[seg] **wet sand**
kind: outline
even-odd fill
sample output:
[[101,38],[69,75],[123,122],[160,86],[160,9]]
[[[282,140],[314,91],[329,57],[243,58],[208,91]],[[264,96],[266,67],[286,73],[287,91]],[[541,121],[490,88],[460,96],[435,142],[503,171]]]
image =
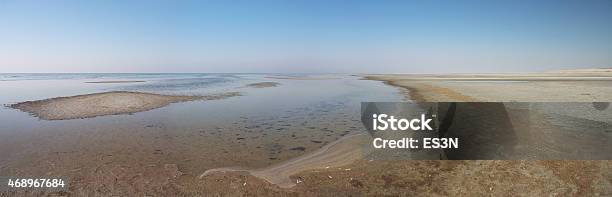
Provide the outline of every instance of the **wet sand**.
[[8,105],[12,108],[18,109],[45,120],[60,120],[88,118],[107,115],[111,115],[126,114],[146,111],[157,108],[163,107],[172,103],[199,100],[216,100],[241,95],[235,92],[203,96],[187,96],[165,95],[139,92],[117,91],[107,92],[64,97],[60,97],[34,101],[29,101]]
[[[109,122],[83,126],[72,125],[55,128],[46,128],[35,136],[20,140],[13,140],[15,144],[1,143],[0,148],[6,153],[15,153],[0,158],[0,174],[19,176],[55,176],[70,177],[70,190],[65,194],[75,196],[117,195],[122,196],[144,195],[177,196],[212,195],[219,189],[226,191],[243,187],[243,182],[233,181],[233,177],[217,177],[226,173],[215,174],[199,179],[200,175],[207,170],[226,166],[239,166],[249,169],[259,169],[271,177],[286,178],[303,170],[313,169],[310,165],[288,164],[293,159],[323,150],[330,144],[336,143],[338,139],[348,135],[358,121],[342,120],[332,127],[322,120],[353,115],[345,106],[323,105],[315,108],[297,109],[284,113],[279,111],[276,117],[243,117],[222,122],[214,121],[210,124],[192,125],[176,124],[169,120],[145,119],[143,123],[109,117]],[[261,186],[260,190],[282,192],[278,186],[255,176],[249,176],[247,187]],[[305,116],[320,110],[336,110],[342,110],[340,115],[336,113],[325,113],[318,117],[307,118],[309,122],[305,123]],[[352,159],[360,157],[350,157],[319,165],[332,166],[350,164]],[[21,149],[28,149],[27,154],[11,151],[14,148]],[[281,169],[282,176],[273,176],[274,169]],[[228,173],[227,175],[237,175],[239,180],[244,172]],[[35,192],[29,196],[38,196],[48,194]],[[37,142],[35,147],[26,146],[32,142]],[[131,119],[137,116],[130,116],[121,119]],[[95,121],[95,119],[86,119],[81,121]],[[228,187],[229,182],[234,186]]]
[[297,179],[291,179],[290,176],[307,170],[335,168],[351,164],[363,158],[365,150],[361,149],[362,144],[366,143],[369,138],[365,133],[346,136],[315,151],[284,162],[259,169],[246,169],[238,167],[234,168],[219,168],[207,170],[198,177],[201,179],[215,173],[238,172],[244,171],[249,173],[254,176],[265,180],[270,183],[282,188],[290,188],[304,180]]

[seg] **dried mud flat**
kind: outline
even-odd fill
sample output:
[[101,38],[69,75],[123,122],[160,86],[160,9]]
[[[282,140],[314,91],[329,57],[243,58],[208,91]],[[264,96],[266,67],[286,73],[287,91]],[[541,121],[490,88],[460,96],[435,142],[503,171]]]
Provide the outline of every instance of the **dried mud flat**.
[[98,116],[111,115],[126,114],[145,111],[166,106],[172,103],[199,100],[216,100],[241,95],[237,92],[232,92],[219,94],[200,96],[186,96],[166,95],[138,92],[116,91],[107,92],[55,98],[33,101],[28,101],[10,105],[9,107],[27,112],[41,119],[48,120],[59,120],[89,118]]

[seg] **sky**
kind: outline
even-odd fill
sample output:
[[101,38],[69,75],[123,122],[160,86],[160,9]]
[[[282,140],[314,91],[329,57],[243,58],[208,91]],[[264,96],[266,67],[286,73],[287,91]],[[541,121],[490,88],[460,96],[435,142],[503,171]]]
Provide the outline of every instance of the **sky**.
[[0,72],[189,72],[212,73],[218,72],[245,73],[450,73],[531,72],[564,69],[612,67],[612,0],[593,1],[538,0],[532,1],[459,1],[404,0],[400,1],[376,0],[287,0],[267,1],[263,0],[199,1],[112,1],[54,1],[0,0]]

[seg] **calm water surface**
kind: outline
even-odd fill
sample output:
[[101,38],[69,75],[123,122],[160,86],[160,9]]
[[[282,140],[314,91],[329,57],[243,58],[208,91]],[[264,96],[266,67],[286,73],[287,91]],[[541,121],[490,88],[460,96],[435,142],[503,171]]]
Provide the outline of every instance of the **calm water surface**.
[[[295,157],[318,148],[351,132],[359,132],[363,129],[359,121],[360,101],[400,101],[402,97],[397,89],[376,81],[362,80],[358,77],[347,75],[327,75],[316,80],[278,79],[265,74],[0,74],[0,104],[6,104],[57,97],[118,90],[134,91],[182,95],[202,95],[226,92],[242,92],[243,96],[213,101],[197,101],[178,103],[149,111],[132,114],[107,116],[83,119],[47,121],[39,119],[21,111],[5,107],[0,108],[0,174],[22,174],[26,175],[46,173],[69,174],[76,177],[87,176],[86,168],[93,168],[101,164],[126,166],[134,168],[151,165],[177,164],[183,172],[196,174],[212,167],[233,166],[261,167]],[[280,86],[268,88],[251,88],[244,85],[257,82],[279,82]],[[146,82],[134,83],[84,83],[95,81],[109,81],[114,80],[141,80]]]

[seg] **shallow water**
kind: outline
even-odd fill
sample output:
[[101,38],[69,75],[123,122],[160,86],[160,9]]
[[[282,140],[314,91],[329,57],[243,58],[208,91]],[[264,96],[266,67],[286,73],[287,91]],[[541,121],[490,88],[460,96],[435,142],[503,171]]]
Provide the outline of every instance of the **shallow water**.
[[[117,90],[122,90],[184,95],[201,95],[232,91],[242,92],[244,96],[212,101],[196,101],[172,104],[168,106],[148,111],[125,115],[116,115],[82,119],[48,121],[39,119],[21,111],[4,107],[0,108],[0,175],[31,175],[48,174],[65,175],[84,178],[102,166],[122,166],[137,171],[147,167],[168,164],[177,164],[181,172],[194,175],[211,168],[227,166],[262,167],[298,156],[317,149],[349,133],[363,130],[359,122],[360,102],[369,101],[400,101],[402,97],[397,89],[385,85],[377,81],[361,80],[357,77],[346,75],[336,75],[317,80],[299,80],[271,78],[264,74],[39,74],[1,74],[0,79],[0,103],[5,104],[56,97]],[[244,85],[257,82],[279,82],[281,86],[266,88],[251,88]],[[142,80],[147,82],[137,83],[84,83],[94,81],[108,81],[113,80]]]

